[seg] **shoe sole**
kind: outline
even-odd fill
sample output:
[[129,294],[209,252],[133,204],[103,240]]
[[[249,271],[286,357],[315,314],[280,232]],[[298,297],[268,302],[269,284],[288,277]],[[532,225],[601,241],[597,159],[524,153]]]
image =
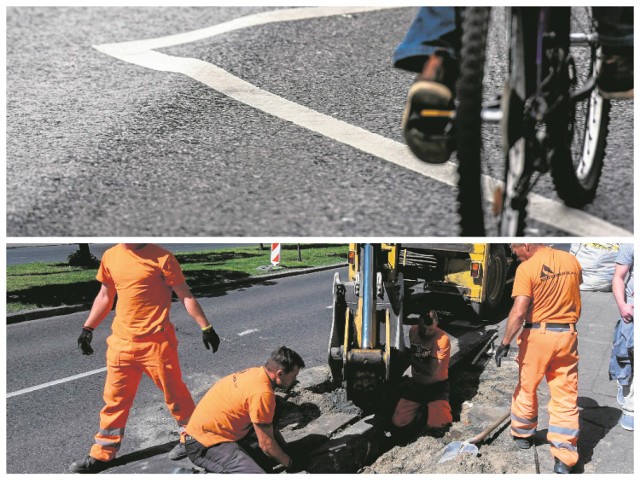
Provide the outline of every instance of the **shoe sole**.
[[609,100],[617,100],[630,99],[634,98],[634,89],[626,91],[618,92],[607,92],[600,89],[599,92],[602,98]]
[[406,142],[411,150],[419,159],[431,164],[440,164],[445,162],[449,159],[454,148],[452,138],[443,134],[427,136],[423,133],[407,127],[413,111],[428,109],[451,111],[452,94],[449,88],[437,82],[422,80],[413,84],[408,93],[402,120],[402,128]]

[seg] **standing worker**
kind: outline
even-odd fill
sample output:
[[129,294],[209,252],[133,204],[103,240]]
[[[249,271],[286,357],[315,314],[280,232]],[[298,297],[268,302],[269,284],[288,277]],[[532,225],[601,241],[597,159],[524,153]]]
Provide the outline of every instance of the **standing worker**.
[[104,391],[105,405],[100,413],[100,427],[88,457],[70,464],[70,471],[76,473],[96,473],[110,467],[121,445],[128,416],[143,374],[147,374],[163,392],[166,404],[179,426],[181,440],[168,456],[174,460],[186,457],[184,442],[184,429],[194,410],[195,404],[183,380],[177,353],[178,344],[173,324],[168,320],[173,290],[188,312],[201,328],[205,347],[217,351],[220,340],[197,301],[189,290],[179,264],[173,254],[156,245],[121,243],[105,251],[96,279],[103,283],[77,341],[84,355],[92,355],[92,333],[111,311],[117,293],[118,298],[111,336],[107,340],[107,373]]
[[424,419],[426,409],[426,427],[432,429],[439,429],[451,424],[452,418],[449,399],[448,367],[450,359],[450,340],[444,331],[438,328],[438,316],[436,310],[431,310],[426,314],[420,314],[418,325],[414,325],[409,329],[410,349],[411,377],[404,380],[400,388],[400,398],[395,408],[391,421],[394,428],[406,431],[413,425],[422,430],[421,419]]
[[630,431],[634,431],[633,380],[634,370],[633,366],[634,336],[634,244],[621,244],[619,249],[612,281],[612,289],[620,314],[620,318],[616,326],[610,366],[610,379],[616,378],[618,382],[618,392],[617,399],[623,410],[619,423],[622,428]]
[[582,271],[579,263],[573,255],[541,244],[511,244],[511,249],[521,262],[516,271],[512,294],[514,304],[509,314],[503,339],[495,354],[496,364],[500,366],[502,358],[506,357],[511,341],[522,328],[518,342],[519,381],[512,398],[511,415],[511,433],[518,446],[525,449],[533,445],[538,419],[538,407],[537,388],[544,376],[549,386],[551,399],[548,405],[550,418],[547,438],[551,446],[551,452],[555,459],[554,472],[564,474],[569,473],[578,460],[577,442],[579,433],[579,420],[577,404],[578,390],[578,338],[575,326],[580,316],[581,302],[579,286],[582,282]]
[[[198,404],[186,428],[186,449],[192,463],[212,473],[265,473],[266,465],[274,460],[286,467],[288,472],[300,471],[304,464],[299,457],[294,461],[287,450],[287,445],[274,423],[276,404],[275,387],[290,389],[294,384],[300,369],[304,367],[304,361],[295,351],[283,346],[271,353],[264,366],[251,368],[226,376],[214,384]],[[249,439],[253,439],[253,432],[257,438],[259,449],[251,447]]]

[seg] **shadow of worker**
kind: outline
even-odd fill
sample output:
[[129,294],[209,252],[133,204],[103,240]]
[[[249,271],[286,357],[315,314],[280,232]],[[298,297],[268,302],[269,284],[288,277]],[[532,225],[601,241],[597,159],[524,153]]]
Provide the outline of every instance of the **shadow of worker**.
[[574,470],[574,473],[584,473],[584,465],[590,463],[592,460],[594,449],[607,434],[610,430],[616,426],[621,415],[621,410],[613,407],[600,405],[594,399],[587,397],[578,397],[578,407],[581,409],[579,422],[580,426],[580,434],[578,442],[579,461]]

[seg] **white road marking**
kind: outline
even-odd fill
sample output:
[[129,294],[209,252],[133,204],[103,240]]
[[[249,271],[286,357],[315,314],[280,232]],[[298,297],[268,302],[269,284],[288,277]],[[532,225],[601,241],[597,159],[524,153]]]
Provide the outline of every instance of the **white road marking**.
[[[101,52],[126,62],[159,71],[182,73],[237,101],[367,153],[455,188],[457,184],[456,166],[450,163],[442,165],[431,165],[420,161],[411,154],[405,145],[295,103],[261,89],[237,77],[214,65],[197,59],[171,56],[157,52],[152,49],[178,45],[208,38],[240,29],[264,24],[380,10],[398,7],[356,7],[352,8],[332,7],[311,7],[277,10],[246,16],[208,28],[180,34],[152,39],[97,45],[93,47]],[[570,208],[561,203],[537,194],[530,194],[528,217],[579,236],[633,236],[631,232],[580,210]],[[482,180],[484,185],[502,183],[484,174]],[[491,190],[484,188],[487,200],[492,198]]]
[[258,329],[251,329],[238,333],[238,336],[243,336],[248,334],[253,333],[258,331]]
[[106,371],[106,367],[103,368],[68,377],[53,381],[42,384],[17,391],[13,392],[7,394],[7,399],[13,397],[21,395],[39,390],[60,384],[65,383],[85,377],[101,373]]

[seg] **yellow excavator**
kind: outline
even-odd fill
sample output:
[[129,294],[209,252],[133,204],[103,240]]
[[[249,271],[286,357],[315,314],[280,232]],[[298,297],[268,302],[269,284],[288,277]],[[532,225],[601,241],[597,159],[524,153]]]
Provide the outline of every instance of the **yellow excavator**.
[[515,262],[507,244],[445,244],[351,243],[348,254],[348,278],[344,282],[337,272],[334,277],[333,290],[333,318],[328,350],[328,358],[333,378],[346,388],[348,398],[365,410],[372,410],[382,394],[385,386],[391,385],[401,377],[406,366],[404,325],[415,324],[420,313],[433,308],[439,312],[442,324],[446,325],[447,319],[481,322],[495,315],[509,291],[507,282],[512,281]]

